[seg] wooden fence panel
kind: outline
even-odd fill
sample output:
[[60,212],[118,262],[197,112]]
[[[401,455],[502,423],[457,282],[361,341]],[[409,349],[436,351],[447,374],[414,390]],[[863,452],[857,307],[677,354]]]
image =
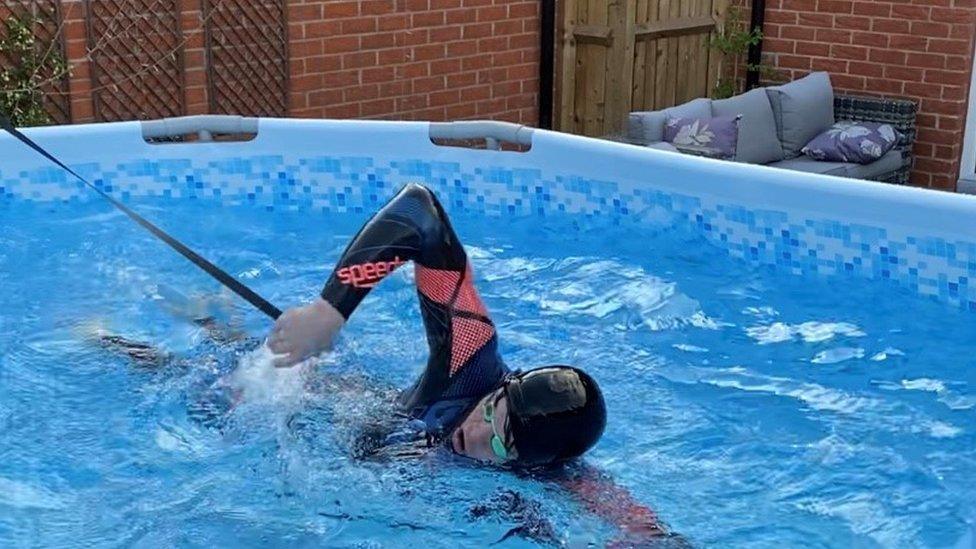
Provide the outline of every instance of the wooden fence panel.
[[723,23],[729,0],[564,0],[562,4],[560,41],[557,127],[563,131],[594,136],[619,134],[624,131],[628,111],[655,110],[711,94],[721,70],[722,58],[710,45],[712,35]]

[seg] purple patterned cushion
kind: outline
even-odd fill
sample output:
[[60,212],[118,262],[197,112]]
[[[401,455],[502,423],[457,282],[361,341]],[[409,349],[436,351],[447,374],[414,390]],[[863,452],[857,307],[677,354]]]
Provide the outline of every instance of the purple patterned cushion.
[[732,159],[735,155],[738,136],[738,123],[741,116],[721,116],[708,118],[668,118],[664,130],[664,140],[672,144],[681,152],[722,159]]
[[894,147],[899,137],[898,133],[891,125],[872,122],[841,121],[836,123],[829,129],[812,139],[800,152],[816,160],[867,164],[878,160]]

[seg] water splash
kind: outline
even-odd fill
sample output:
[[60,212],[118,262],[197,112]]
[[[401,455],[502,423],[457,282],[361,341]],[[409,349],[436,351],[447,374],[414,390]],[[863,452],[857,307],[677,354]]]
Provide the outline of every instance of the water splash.
[[864,349],[848,347],[838,347],[840,348],[829,349],[820,352],[810,361],[815,364],[833,364],[849,360],[862,358],[866,355]]
[[811,321],[795,325],[780,322],[764,325],[749,327],[745,328],[746,334],[756,340],[760,345],[764,345],[789,341],[798,338],[807,343],[814,343],[827,341],[839,336],[854,337],[862,337],[866,335],[859,327],[853,324],[844,322],[835,323]]
[[226,384],[239,395],[240,401],[256,405],[282,406],[286,408],[298,407],[306,393],[305,380],[316,359],[307,360],[290,368],[276,368],[273,363],[275,356],[266,345],[262,345],[254,350],[242,356],[236,369],[226,380]]

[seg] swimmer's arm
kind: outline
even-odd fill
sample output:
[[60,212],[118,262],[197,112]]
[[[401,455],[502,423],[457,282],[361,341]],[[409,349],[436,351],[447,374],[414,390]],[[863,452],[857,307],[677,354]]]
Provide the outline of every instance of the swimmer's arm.
[[439,271],[463,272],[467,263],[467,257],[440,204],[429,190],[419,185],[407,185],[364,225],[345,250],[318,298],[310,304],[285,311],[277,321],[268,342],[269,349],[277,355],[275,366],[286,367],[331,348],[335,336],[363,299],[379,282],[407,261],[416,261],[425,267]]
[[660,522],[655,512],[635,499],[626,488],[618,485],[608,476],[590,465],[580,464],[562,469],[553,480],[562,488],[568,492],[588,511],[618,528],[623,536],[614,542],[626,546],[668,538],[672,542],[680,540]]

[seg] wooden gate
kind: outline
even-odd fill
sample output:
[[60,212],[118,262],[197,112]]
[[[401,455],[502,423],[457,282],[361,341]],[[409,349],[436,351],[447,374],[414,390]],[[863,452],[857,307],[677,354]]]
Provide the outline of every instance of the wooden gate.
[[561,131],[594,136],[620,134],[624,132],[628,112],[641,110],[654,110],[678,104],[697,97],[708,96],[718,80],[722,66],[721,54],[709,45],[712,35],[723,23],[730,0],[562,0],[561,5],[561,33],[559,63],[557,112],[555,118]]

